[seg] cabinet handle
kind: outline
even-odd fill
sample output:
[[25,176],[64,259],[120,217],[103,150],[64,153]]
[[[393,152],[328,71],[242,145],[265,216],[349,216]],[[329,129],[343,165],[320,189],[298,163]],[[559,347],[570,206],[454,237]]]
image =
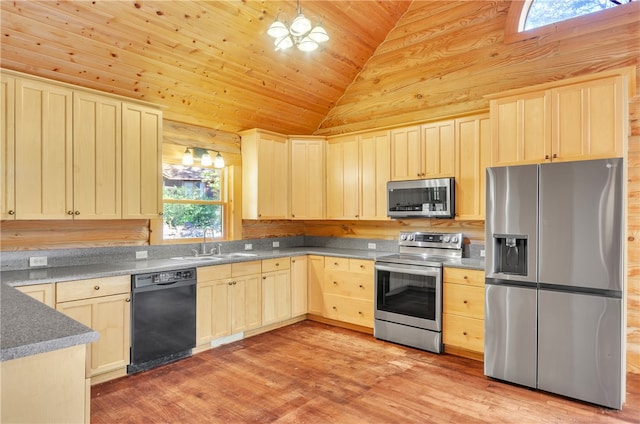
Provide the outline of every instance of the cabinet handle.
[[279,267],[279,263],[276,263],[275,266],[278,267]]
[[548,160],[550,158],[549,155],[545,155],[545,160]]
[[360,311],[358,311],[358,314],[362,316],[364,314]]
[[361,284],[360,283],[359,288],[363,289],[365,287]]
[[467,277],[469,276],[465,275],[464,274],[463,279],[467,280],[469,278]]
[[338,263],[336,262],[334,262],[334,266],[338,266]]
[[290,215],[293,217],[291,218],[295,218],[295,214]]
[[359,216],[360,215],[355,215],[355,218],[358,218]]
[[465,330],[463,333],[464,336],[467,336],[467,332]]
[[237,283],[237,281],[235,281],[234,280],[233,285],[236,285]]
[[464,300],[463,303],[466,304],[468,303],[467,300]]
[[365,266],[364,265],[360,265],[361,270],[362,269],[365,269]]
[[68,215],[73,215],[73,211],[70,210],[68,211],[67,212]]
[[265,276],[262,277],[264,281],[265,280],[268,278]]
[[76,210],[74,213],[74,215],[80,215],[80,212]]
[[231,282],[228,282],[229,287],[230,286],[234,283],[230,281]]
[[125,301],[126,302],[128,303],[132,301],[131,300],[130,298],[126,298]]
[[163,216],[164,213],[163,212],[159,212],[158,214],[159,216]]
[[334,283],[332,284],[337,285],[337,282],[335,281],[332,282]]
[[558,158],[558,156],[555,152],[552,157],[554,158]]
[[11,210],[9,210],[8,213],[10,215],[14,215],[15,213],[15,211]]
[[332,309],[336,311],[337,311],[337,307],[335,306],[333,306]]
[[97,286],[94,286],[94,288],[96,291],[100,290],[100,286],[99,285],[95,285]]

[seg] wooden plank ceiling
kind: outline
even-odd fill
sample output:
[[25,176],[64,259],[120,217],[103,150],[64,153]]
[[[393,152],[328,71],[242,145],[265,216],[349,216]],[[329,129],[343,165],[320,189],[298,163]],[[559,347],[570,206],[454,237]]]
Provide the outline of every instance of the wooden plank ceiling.
[[153,1],[139,0],[117,1],[4,1],[0,3],[2,36],[0,51],[0,66],[10,69],[163,105],[167,119],[234,133],[244,129],[258,127],[288,134],[312,134],[321,126],[322,122],[409,6],[410,1],[325,1],[301,0],[302,12],[314,22],[321,20],[331,39],[313,53],[303,53],[294,48],[283,52],[274,51],[272,39],[265,32],[277,15],[290,22],[296,13],[296,1],[256,1],[252,0],[206,1]]

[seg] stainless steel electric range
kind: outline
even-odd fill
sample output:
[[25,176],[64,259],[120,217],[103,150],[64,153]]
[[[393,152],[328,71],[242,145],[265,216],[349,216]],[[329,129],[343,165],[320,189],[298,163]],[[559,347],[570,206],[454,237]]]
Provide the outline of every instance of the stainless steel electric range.
[[443,263],[462,257],[462,243],[463,237],[461,233],[401,232],[399,236],[399,253],[375,259],[375,286],[374,337],[385,340],[441,354],[443,349],[442,340],[442,294],[443,290],[442,273]]

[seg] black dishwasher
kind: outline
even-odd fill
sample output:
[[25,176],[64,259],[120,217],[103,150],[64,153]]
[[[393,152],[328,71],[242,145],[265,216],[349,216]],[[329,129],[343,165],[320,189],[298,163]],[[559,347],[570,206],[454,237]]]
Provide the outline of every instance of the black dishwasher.
[[196,268],[132,275],[131,347],[130,364],[126,369],[129,374],[145,370],[190,356],[196,341]]

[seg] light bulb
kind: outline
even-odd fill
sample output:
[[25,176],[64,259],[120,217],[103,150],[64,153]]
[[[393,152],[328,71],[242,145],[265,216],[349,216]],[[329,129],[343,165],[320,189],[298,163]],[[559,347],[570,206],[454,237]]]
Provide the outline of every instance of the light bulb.
[[182,158],[182,164],[186,166],[190,166],[193,165],[194,161],[193,160],[193,155],[189,149],[190,148],[186,148]]
[[303,38],[297,46],[299,50],[307,52],[310,52],[315,50],[318,48],[318,44],[309,37],[308,36]]
[[322,26],[318,25],[309,33],[308,37],[314,41],[318,43],[320,43],[325,42],[329,40],[329,37],[326,31]]
[[204,166],[211,166],[212,164],[212,159],[207,150],[202,154],[201,159],[201,165]]
[[311,22],[301,13],[300,12],[296,18],[293,21],[290,27],[290,31],[292,35],[297,36],[301,36],[305,34],[311,30]]
[[267,34],[272,37],[277,38],[281,38],[286,36],[289,35],[289,31],[286,27],[281,21],[277,20],[275,20],[268,29]]
[[223,168],[225,167],[225,163],[223,158],[219,152],[218,152],[215,158],[214,163],[214,167],[217,168]]

